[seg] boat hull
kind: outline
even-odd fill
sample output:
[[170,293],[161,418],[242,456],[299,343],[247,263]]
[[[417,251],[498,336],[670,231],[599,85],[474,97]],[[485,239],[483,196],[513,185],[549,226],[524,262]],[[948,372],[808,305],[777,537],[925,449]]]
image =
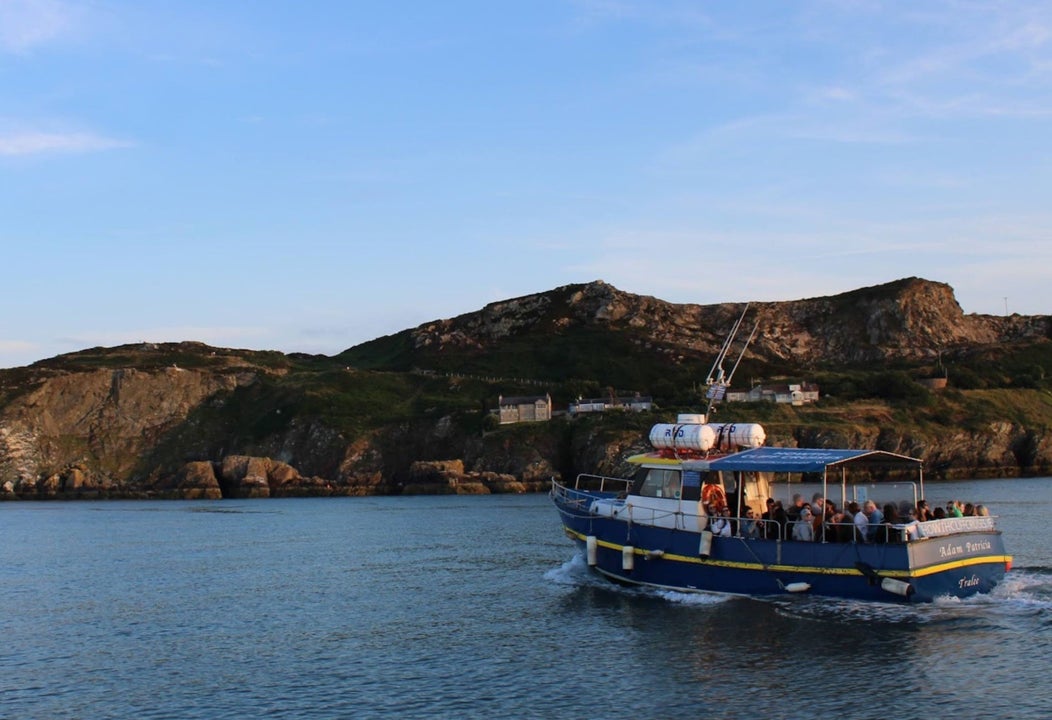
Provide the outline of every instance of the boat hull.
[[902,543],[806,542],[728,537],[705,538],[697,529],[653,526],[583,512],[593,493],[555,498],[567,536],[578,544],[595,570],[614,581],[685,591],[698,591],[760,596],[799,592],[835,597],[890,602],[925,602],[942,596],[963,597],[991,591],[1003,579],[1012,559],[1005,554],[1000,531],[969,532]]

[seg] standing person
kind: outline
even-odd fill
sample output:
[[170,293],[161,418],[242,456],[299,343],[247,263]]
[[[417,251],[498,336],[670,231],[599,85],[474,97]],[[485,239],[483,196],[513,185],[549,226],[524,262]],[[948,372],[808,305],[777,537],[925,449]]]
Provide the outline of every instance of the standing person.
[[773,534],[768,536],[770,538],[779,539],[788,538],[787,529],[789,521],[787,514],[780,500],[775,501],[772,518],[775,522],[771,524],[770,528]]
[[856,541],[861,542],[869,542],[869,519],[865,511],[865,507],[869,505],[869,501],[862,507],[858,507],[856,503],[852,503],[857,509],[853,517]]
[[878,532],[882,527],[884,519],[884,514],[872,500],[867,500],[864,506],[864,512],[868,521],[867,533],[868,532],[867,542],[876,542],[878,539]]
[[793,524],[792,536],[793,540],[799,541],[810,542],[814,540],[813,525],[813,515],[810,509],[806,505],[801,509],[799,519]]
[[773,498],[766,499],[766,510],[760,516],[761,536],[770,539],[777,537],[774,527],[774,514],[775,502]]

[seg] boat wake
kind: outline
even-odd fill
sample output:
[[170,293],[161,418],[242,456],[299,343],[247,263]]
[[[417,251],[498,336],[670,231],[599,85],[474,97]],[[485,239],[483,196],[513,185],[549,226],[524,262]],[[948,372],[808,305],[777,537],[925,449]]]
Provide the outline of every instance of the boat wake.
[[583,553],[577,553],[568,561],[564,563],[559,567],[547,571],[544,575],[545,580],[561,585],[571,585],[594,584],[589,581],[594,579],[588,568]]
[[[919,624],[950,622],[970,615],[994,612],[1008,618],[1048,613],[1052,608],[1052,568],[1040,567],[1014,569],[993,592],[964,598],[942,597],[928,604],[885,603],[813,596],[787,595],[755,599],[773,604],[779,615],[802,618],[894,623],[911,622]],[[716,593],[692,592],[612,583],[590,570],[583,553],[576,553],[571,559],[544,574],[544,579],[556,585],[600,589],[633,597],[657,598],[676,605],[707,606],[732,601],[736,596]]]
[[723,594],[700,592],[691,592],[634,585],[624,585],[612,582],[591,571],[588,566],[583,553],[577,553],[569,560],[557,568],[553,568],[544,574],[544,579],[555,584],[575,587],[596,588],[630,597],[643,598],[655,598],[678,605],[703,606],[718,604],[731,600],[734,596]]
[[1005,619],[1044,615],[1052,609],[1052,570],[1046,568],[1014,569],[1003,582],[989,594],[979,594],[967,598],[941,597],[928,604],[902,604],[867,602],[814,596],[770,599],[780,615],[800,618],[893,623],[938,624],[983,618],[995,620],[999,617]]

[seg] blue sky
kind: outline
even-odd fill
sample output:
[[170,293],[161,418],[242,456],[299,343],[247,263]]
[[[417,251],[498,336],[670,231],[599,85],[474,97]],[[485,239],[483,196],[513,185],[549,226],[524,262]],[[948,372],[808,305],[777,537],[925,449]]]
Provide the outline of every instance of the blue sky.
[[332,354],[372,338],[477,309],[490,302],[600,278],[623,290],[676,302],[779,301],[826,295],[915,275],[951,284],[965,312],[1052,314],[1052,5],[1046,2],[877,1],[721,2],[578,0],[403,2],[340,1],[0,0],[0,368],[89,347],[141,341],[197,340],[221,346]]

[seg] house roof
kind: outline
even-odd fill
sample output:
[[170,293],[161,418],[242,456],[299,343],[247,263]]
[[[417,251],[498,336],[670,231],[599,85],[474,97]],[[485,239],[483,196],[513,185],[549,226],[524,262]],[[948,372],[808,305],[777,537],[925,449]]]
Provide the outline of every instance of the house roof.
[[525,396],[503,397],[500,398],[500,406],[507,406],[527,404],[533,404],[542,401],[549,402],[549,396],[545,395],[541,395],[537,396]]

